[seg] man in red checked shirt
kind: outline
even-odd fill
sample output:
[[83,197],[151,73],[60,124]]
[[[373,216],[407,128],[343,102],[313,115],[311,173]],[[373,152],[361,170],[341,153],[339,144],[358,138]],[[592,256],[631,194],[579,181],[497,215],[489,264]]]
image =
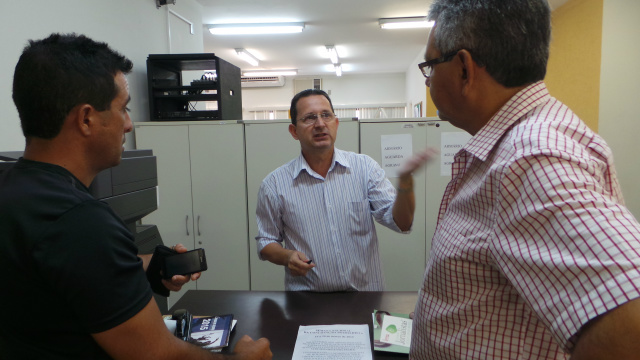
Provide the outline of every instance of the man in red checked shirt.
[[424,62],[419,65],[441,117],[474,136],[455,157],[451,180],[444,193],[430,255],[415,311],[410,356],[412,360],[437,359],[638,359],[640,350],[640,224],[625,207],[613,165],[612,153],[603,139],[588,128],[571,110],[549,94],[543,81],[546,71],[551,30],[548,0],[434,0],[427,18],[435,21],[428,38]]

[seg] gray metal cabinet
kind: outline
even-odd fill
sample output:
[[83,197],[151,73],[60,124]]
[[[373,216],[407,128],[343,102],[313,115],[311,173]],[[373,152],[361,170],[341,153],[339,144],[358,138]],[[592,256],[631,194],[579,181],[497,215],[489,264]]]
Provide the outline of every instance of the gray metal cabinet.
[[262,181],[269,173],[297,156],[300,152],[299,142],[292,138],[288,130],[289,121],[284,120],[266,121],[245,121],[245,134],[246,150],[248,215],[249,219],[249,254],[251,273],[251,290],[284,290],[284,272],[283,268],[267,261],[262,261],[258,258],[256,241],[257,231],[256,217],[257,195]]
[[448,122],[437,119],[427,119],[427,145],[434,148],[439,149],[440,152],[437,158],[429,164],[425,170],[425,182],[426,188],[425,197],[426,205],[425,209],[426,221],[425,225],[426,233],[426,243],[425,252],[427,261],[431,247],[431,241],[435,232],[439,209],[442,198],[447,185],[451,179],[451,166],[446,164],[452,159],[457,149],[452,151],[442,147],[446,144],[442,141],[449,135],[455,135],[460,138],[468,140],[471,136],[466,132],[455,127]]
[[[361,120],[360,126],[361,152],[370,156],[382,165],[381,137],[385,135],[411,134],[413,153],[430,146],[440,150],[440,154],[414,175],[416,206],[413,225],[411,234],[398,234],[376,223],[380,247],[381,259],[386,280],[386,291],[411,291],[418,290],[422,282],[425,268],[431,247],[431,240],[435,231],[440,202],[447,184],[452,177],[443,162],[442,157],[449,154],[441,147],[443,136],[463,134],[462,138],[469,137],[466,133],[454,127],[450,123],[434,118],[419,118],[415,119],[387,119]],[[391,178],[392,184],[397,185],[396,178]]]
[[[381,225],[376,223],[376,229],[379,241],[380,254],[385,277],[385,289],[389,291],[413,291],[418,289],[423,276],[425,264],[425,245],[426,218],[425,214],[426,200],[425,171],[419,171],[414,176],[414,190],[416,201],[416,206],[412,231],[408,234],[397,233]],[[406,134],[410,136],[410,144],[404,142],[404,146],[411,146],[413,153],[426,148],[426,121],[408,121],[411,119],[391,120],[362,120],[360,125],[361,137],[361,153],[369,155],[380,164],[383,165],[382,136],[394,136]],[[388,176],[394,186],[397,186],[397,178]]]
[[[145,223],[156,224],[165,243],[170,245],[182,242],[188,249],[205,248],[209,268],[196,283],[198,289],[233,290],[249,290],[249,280],[247,231],[246,182],[244,140],[244,129],[242,123],[234,122],[146,122],[134,124],[137,149],[152,149],[157,158],[158,170],[159,209],[144,218]],[[170,307],[188,289],[194,289],[196,285],[191,283],[185,286],[182,291],[170,297]]]

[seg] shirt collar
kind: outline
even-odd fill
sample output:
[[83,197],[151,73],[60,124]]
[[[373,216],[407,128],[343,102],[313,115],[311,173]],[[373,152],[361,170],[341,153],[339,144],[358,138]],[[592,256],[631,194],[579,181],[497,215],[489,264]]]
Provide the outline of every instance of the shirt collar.
[[[293,179],[297,178],[302,171],[304,170],[309,174],[313,176],[321,176],[311,169],[303,155],[301,151],[294,164]],[[349,162],[346,156],[346,152],[338,149],[334,147],[334,151],[331,165],[328,172],[330,172],[334,169],[337,164],[346,168],[350,168]]]
[[90,193],[89,188],[76,178],[76,176],[67,169],[61,166],[50,163],[42,162],[33,160],[29,160],[22,157],[20,157],[17,161],[15,166],[21,168],[35,168],[43,170],[60,175],[68,179],[71,184],[76,188],[85,192]]
[[483,161],[487,159],[491,151],[506,132],[518,121],[524,116],[536,107],[549,101],[550,97],[548,90],[543,82],[539,81],[528,86],[520,91],[508,101],[502,107],[477,134],[470,139],[464,149]]

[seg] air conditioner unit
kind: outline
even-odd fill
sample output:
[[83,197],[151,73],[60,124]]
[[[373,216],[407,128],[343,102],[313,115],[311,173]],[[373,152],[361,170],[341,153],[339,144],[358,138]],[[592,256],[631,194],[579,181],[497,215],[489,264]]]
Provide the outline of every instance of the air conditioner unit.
[[258,87],[280,87],[284,86],[285,82],[284,76],[266,76],[264,77],[241,77],[241,87],[245,88]]

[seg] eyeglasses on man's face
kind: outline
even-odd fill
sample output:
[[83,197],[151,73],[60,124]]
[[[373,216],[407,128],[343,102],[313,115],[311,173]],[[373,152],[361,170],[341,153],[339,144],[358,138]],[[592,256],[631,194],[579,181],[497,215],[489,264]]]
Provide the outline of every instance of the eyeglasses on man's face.
[[306,115],[302,118],[296,121],[300,122],[305,125],[310,126],[316,124],[319,118],[320,120],[321,118],[324,123],[329,123],[335,120],[335,116],[332,112],[324,111],[326,112],[318,113],[311,113]]
[[446,54],[438,58],[432,59],[419,64],[417,65],[426,79],[429,81],[432,74],[433,68],[435,65],[446,62],[451,61],[460,50],[457,50]]

